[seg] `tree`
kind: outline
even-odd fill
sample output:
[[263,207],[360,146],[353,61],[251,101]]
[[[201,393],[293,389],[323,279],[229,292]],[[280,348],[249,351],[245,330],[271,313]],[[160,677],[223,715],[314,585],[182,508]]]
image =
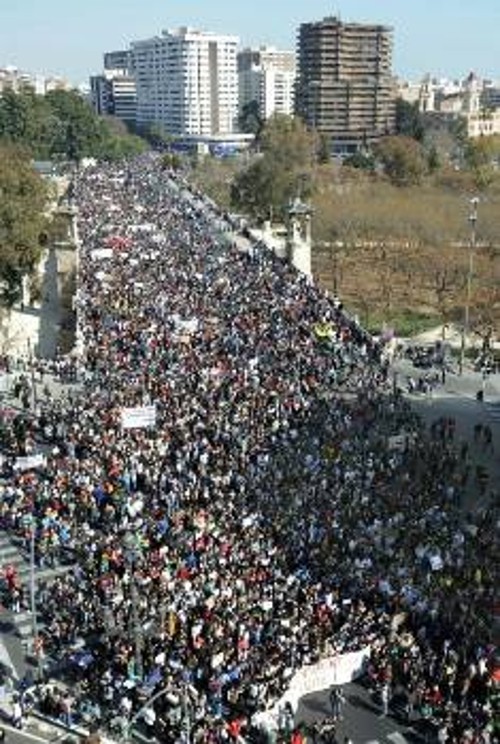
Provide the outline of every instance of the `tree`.
[[262,154],[234,178],[231,188],[231,199],[233,206],[253,216],[261,221],[271,216],[283,217],[286,207],[290,200],[298,195],[304,198],[310,195],[312,166],[317,156],[317,137],[309,132],[301,121],[284,115],[275,115],[268,120],[263,130],[260,141]]
[[500,288],[498,285],[494,286],[485,286],[484,283],[473,293],[471,300],[471,326],[474,331],[482,340],[485,346],[489,346],[491,339],[500,333]]
[[413,138],[419,142],[423,142],[425,131],[424,117],[419,110],[418,103],[410,103],[399,97],[396,101],[396,115],[395,122],[397,134]]
[[301,169],[310,168],[315,159],[318,150],[317,135],[309,131],[300,119],[281,114],[276,114],[268,119],[263,130],[261,140],[261,150],[277,163],[287,168],[297,168]]
[[78,161],[85,157],[92,157],[98,152],[103,140],[103,131],[102,126],[88,104],[76,91],[55,90],[50,92],[45,96],[53,117],[52,121],[53,129],[53,153],[61,153],[71,160]]
[[323,165],[329,163],[331,159],[330,139],[327,134],[322,133],[318,133],[318,139],[317,162]]
[[33,270],[40,257],[41,250],[40,239],[46,223],[45,210],[48,198],[48,190],[42,179],[33,169],[28,154],[14,145],[1,145],[0,150],[0,298],[5,305],[10,306],[20,298],[23,278]]
[[481,136],[476,138],[467,140],[464,147],[464,157],[466,165],[474,174],[476,184],[479,188],[483,188],[489,185],[495,180],[496,172],[496,161],[500,154],[500,137],[496,136]]
[[462,268],[441,250],[434,250],[431,255],[427,255],[425,261],[420,262],[420,270],[423,275],[423,283],[431,292],[434,298],[443,329],[442,334],[444,339],[446,326],[451,318],[451,312],[457,306],[459,295],[465,284]]
[[372,172],[375,166],[374,159],[373,155],[359,150],[354,153],[346,157],[344,161],[344,165],[352,167],[352,168],[364,170]]
[[126,133],[124,134],[114,134],[107,129],[106,123],[103,123],[104,127],[100,144],[94,153],[102,160],[114,161],[128,158],[136,156],[144,152],[147,147],[145,140],[138,136]]
[[18,144],[30,150],[34,159],[68,159],[77,161],[84,157],[97,157],[111,160],[135,155],[143,151],[146,146],[142,139],[129,133],[125,124],[114,117],[98,117],[77,91],[55,90],[44,96],[36,95],[32,88],[24,87],[18,93],[7,89],[0,98],[0,140]]
[[423,147],[411,137],[403,136],[391,136],[380,139],[375,148],[375,154],[383,166],[385,172],[394,184],[400,186],[405,186],[419,184],[427,170],[427,164]]
[[242,132],[255,134],[256,140],[258,140],[263,129],[264,125],[264,121],[261,116],[258,101],[255,100],[251,100],[244,105],[238,118],[238,123],[239,127]]
[[166,130],[163,124],[159,123],[151,123],[143,132],[139,131],[150,144],[154,148],[160,150],[165,150],[169,148],[173,141],[173,137]]
[[30,86],[23,86],[19,92],[15,92],[10,89],[4,91],[0,100],[0,139],[30,148],[34,156],[45,160],[49,155],[50,148],[48,144],[49,140],[50,121],[51,113],[44,96],[38,96]]

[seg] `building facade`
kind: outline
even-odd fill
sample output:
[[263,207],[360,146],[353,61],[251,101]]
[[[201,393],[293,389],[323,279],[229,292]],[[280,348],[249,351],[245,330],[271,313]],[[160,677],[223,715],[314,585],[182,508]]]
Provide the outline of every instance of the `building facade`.
[[90,96],[93,109],[100,115],[106,115],[115,116],[130,125],[135,125],[137,109],[137,99],[135,78],[130,74],[130,52],[125,50],[104,53],[104,70],[102,74],[90,77]]
[[264,120],[276,113],[288,115],[292,115],[294,111],[294,100],[296,73],[295,54],[289,51],[278,50],[273,47],[261,47],[257,49],[246,48],[238,53],[238,67],[239,109],[241,113],[246,105],[253,101],[257,101],[260,118]]
[[328,17],[319,22],[305,23],[299,27],[297,50],[297,72],[296,111],[308,125],[315,128],[329,139],[333,150],[339,152],[353,151],[384,135],[393,133],[395,126],[395,87],[392,72],[392,29],[386,26],[349,23],[344,23],[335,17]]
[[49,76],[23,71],[14,66],[8,66],[0,69],[0,96],[2,91],[8,89],[17,93],[24,88],[28,87],[32,88],[37,95],[44,95],[53,90],[70,90],[75,87],[68,81],[61,77]]
[[234,132],[237,126],[238,106],[238,91],[236,58],[239,41],[238,37],[206,33],[184,27],[177,30],[166,30],[159,36],[146,40],[133,42],[131,46],[131,68],[136,82],[137,96],[137,124],[141,129],[156,125],[172,136],[198,135],[207,136]]

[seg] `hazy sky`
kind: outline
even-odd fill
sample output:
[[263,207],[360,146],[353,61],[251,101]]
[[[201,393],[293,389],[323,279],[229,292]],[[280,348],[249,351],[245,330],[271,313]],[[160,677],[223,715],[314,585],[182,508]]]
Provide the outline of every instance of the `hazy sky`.
[[500,0],[305,0],[0,0],[0,66],[11,64],[28,71],[64,75],[76,84],[88,81],[89,75],[102,69],[102,52],[127,47],[130,41],[150,37],[164,29],[187,25],[203,30],[236,34],[244,45],[272,44],[282,48],[294,49],[297,28],[301,22],[320,20],[326,15],[340,15],[343,21],[381,23],[394,27],[394,73],[418,81],[427,71],[437,76],[457,78],[474,71],[481,76],[500,80]]

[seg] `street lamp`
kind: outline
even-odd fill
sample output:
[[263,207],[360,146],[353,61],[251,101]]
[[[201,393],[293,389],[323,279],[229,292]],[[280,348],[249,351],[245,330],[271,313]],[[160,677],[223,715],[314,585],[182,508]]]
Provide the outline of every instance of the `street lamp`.
[[138,595],[135,572],[138,557],[140,557],[140,549],[138,545],[137,538],[133,533],[127,532],[124,538],[125,556],[130,568],[130,590],[135,656],[135,674],[142,682],[143,676],[142,639],[142,629],[140,624]]
[[[145,701],[141,707],[127,722],[123,733],[124,739],[127,744],[133,740],[132,734],[133,726],[152,706],[155,701],[173,691],[170,683],[168,685],[152,695]],[[187,687],[184,685],[181,690],[181,697],[180,701],[182,720],[184,724],[185,732],[185,739],[187,744],[191,744],[192,736],[192,710]]]
[[479,197],[475,197],[470,200],[471,210],[468,218],[471,228],[469,247],[469,262],[467,275],[466,294],[466,298],[464,310],[464,321],[461,336],[460,365],[460,374],[462,374],[465,362],[465,358],[467,338],[469,332],[470,320],[470,308],[472,284],[474,265],[474,258],[476,243],[476,230],[478,215],[478,209]]
[[29,526],[30,532],[30,608],[32,625],[33,645],[33,651],[36,657],[38,676],[39,681],[43,681],[42,648],[40,642],[37,613],[36,592],[36,558],[35,554],[36,546],[36,518],[33,512],[30,516]]

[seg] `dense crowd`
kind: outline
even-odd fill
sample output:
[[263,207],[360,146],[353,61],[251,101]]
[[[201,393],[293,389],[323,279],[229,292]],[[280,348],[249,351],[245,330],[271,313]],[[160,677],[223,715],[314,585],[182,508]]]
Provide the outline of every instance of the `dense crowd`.
[[[222,214],[147,157],[130,166],[91,167],[79,175],[75,186],[81,244],[77,301],[80,362],[60,362],[60,373],[81,382],[81,392],[61,402],[46,394],[33,414],[3,421],[2,526],[30,543],[35,517],[37,562],[42,566],[70,562],[75,566],[40,591],[39,603],[45,620],[43,655],[73,674],[69,693],[45,688],[43,709],[64,718],[126,726],[152,695],[159,694],[140,717],[161,741],[220,742],[273,737],[268,712],[279,701],[296,669],[330,655],[370,647],[368,675],[374,685],[404,697],[410,714],[430,715],[451,742],[493,742],[497,658],[491,629],[498,575],[499,500],[464,519],[458,508],[469,458],[449,436],[425,437],[418,419],[389,383],[380,348],[327,294],[261,245],[235,239]],[[124,427],[124,408],[155,409],[155,425],[143,428]],[[34,453],[42,441],[47,455],[43,468],[16,469],[16,459]]]

